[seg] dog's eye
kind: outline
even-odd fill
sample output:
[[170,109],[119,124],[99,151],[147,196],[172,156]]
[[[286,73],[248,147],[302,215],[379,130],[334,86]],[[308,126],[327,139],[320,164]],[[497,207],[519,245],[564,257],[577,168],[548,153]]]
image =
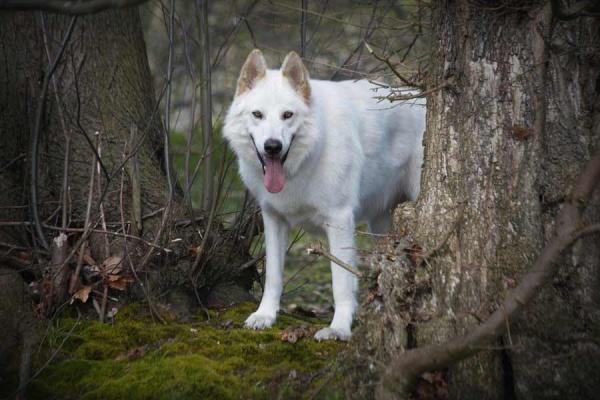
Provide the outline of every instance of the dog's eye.
[[252,114],[255,118],[259,119],[263,119],[263,114],[259,111],[253,111]]
[[282,119],[286,120],[291,118],[293,116],[293,112],[289,111],[285,111],[282,115]]

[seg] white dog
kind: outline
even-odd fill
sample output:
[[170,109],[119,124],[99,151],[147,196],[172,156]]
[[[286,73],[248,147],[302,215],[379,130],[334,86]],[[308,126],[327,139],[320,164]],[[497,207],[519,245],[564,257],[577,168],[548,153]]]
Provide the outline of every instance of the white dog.
[[[327,235],[331,253],[348,264],[356,265],[354,230],[357,222],[366,221],[372,234],[386,233],[391,226],[391,211],[401,201],[414,200],[419,192],[422,157],[422,136],[425,120],[425,103],[397,105],[384,104],[376,99],[389,93],[368,81],[350,81],[338,82],[310,80],[308,72],[299,56],[294,51],[287,55],[280,70],[268,70],[264,57],[258,49],[250,53],[241,71],[234,100],[226,116],[224,134],[238,158],[240,174],[262,209],[266,247],[266,279],[263,296],[258,310],[249,316],[245,323],[247,327],[257,329],[269,327],[274,323],[280,304],[284,260],[290,227],[300,226],[311,231],[323,232]],[[353,274],[331,263],[335,312],[330,327],[319,330],[315,335],[316,340],[333,339],[347,340],[351,334],[351,327],[356,308],[357,279]]]

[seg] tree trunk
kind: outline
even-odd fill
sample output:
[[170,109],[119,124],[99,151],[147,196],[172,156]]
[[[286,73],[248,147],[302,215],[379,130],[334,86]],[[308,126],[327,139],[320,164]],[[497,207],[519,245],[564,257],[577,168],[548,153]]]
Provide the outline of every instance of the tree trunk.
[[[417,203],[401,206],[395,213],[396,235],[373,258],[373,273],[362,316],[365,325],[357,334],[359,345],[377,380],[377,370],[406,349],[442,342],[467,332],[496,310],[506,291],[515,285],[523,271],[530,267],[554,229],[554,218],[584,164],[600,149],[600,25],[594,17],[559,20],[548,1],[517,7],[508,2],[496,2],[493,7],[470,1],[435,2],[432,21],[435,52],[430,84],[433,88],[448,80],[450,87],[429,96],[421,195]],[[600,253],[597,235],[582,239],[559,260],[561,270],[551,284],[542,290],[493,348],[483,349],[478,355],[453,365],[441,375],[448,384],[451,399],[539,398],[594,398],[600,389],[599,369],[600,296],[598,292]],[[585,222],[598,222],[600,215],[600,195],[597,190],[585,214]],[[422,264],[417,261],[424,254],[428,256]]]
[[[251,280],[253,268],[238,269],[246,259],[250,234],[239,227],[234,231],[225,231],[217,220],[208,227],[205,221],[187,222],[182,192],[177,186],[170,198],[164,161],[163,128],[148,66],[137,7],[123,10],[113,10],[77,18],[56,69],[49,80],[39,132],[39,149],[37,156],[37,204],[33,204],[29,184],[32,176],[32,146],[35,133],[35,116],[49,66],[59,53],[72,17],[34,12],[4,12],[0,18],[0,108],[4,111],[0,123],[0,153],[2,178],[0,182],[0,241],[24,247],[38,246],[44,241],[34,235],[34,206],[39,210],[39,228],[48,243],[61,232],[69,233],[69,245],[74,246],[87,230],[95,229],[87,241],[93,259],[100,263],[112,254],[123,257],[123,268],[138,280],[134,286],[141,296],[149,297],[148,284],[162,293],[184,292],[195,297],[205,297],[214,286],[236,282],[247,288]],[[71,272],[80,262],[76,254],[64,263]],[[34,264],[44,264],[51,257],[42,252],[37,254]],[[203,243],[200,256],[195,255],[199,243]],[[91,185],[91,208],[87,211]],[[158,93],[161,97],[165,88],[159,88]],[[97,155],[101,161],[94,166]]]

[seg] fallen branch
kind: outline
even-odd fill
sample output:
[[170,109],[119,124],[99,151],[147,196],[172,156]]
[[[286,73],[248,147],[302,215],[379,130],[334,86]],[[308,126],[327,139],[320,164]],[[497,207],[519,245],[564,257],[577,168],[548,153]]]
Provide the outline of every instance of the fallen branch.
[[555,262],[561,253],[572,245],[576,240],[585,235],[600,232],[600,223],[580,228],[581,212],[585,203],[593,191],[600,183],[600,155],[596,155],[587,165],[557,217],[555,235],[544,248],[532,267],[523,277],[521,283],[508,293],[502,305],[484,322],[466,335],[452,339],[445,343],[430,345],[409,350],[391,362],[384,372],[376,391],[376,398],[380,399],[397,398],[397,393],[406,393],[418,377],[425,372],[441,369],[475,354],[505,332],[508,322],[512,321],[545,283],[555,274],[559,266]]
[[360,278],[364,275],[353,266],[347,263],[336,257],[324,249],[324,247],[320,244],[313,245],[307,249],[307,254],[314,254],[323,256],[328,259],[332,262],[336,264]]

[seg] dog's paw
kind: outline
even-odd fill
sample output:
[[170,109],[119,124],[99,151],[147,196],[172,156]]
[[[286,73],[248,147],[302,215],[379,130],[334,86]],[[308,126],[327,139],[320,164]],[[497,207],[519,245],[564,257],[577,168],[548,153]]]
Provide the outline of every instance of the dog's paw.
[[315,333],[314,338],[318,341],[329,340],[333,340],[348,341],[351,336],[351,331],[349,330],[331,328],[330,326],[325,328],[321,329]]
[[270,315],[264,314],[259,314],[257,311],[248,317],[245,322],[245,327],[252,329],[262,329],[271,327],[274,324],[276,317]]

